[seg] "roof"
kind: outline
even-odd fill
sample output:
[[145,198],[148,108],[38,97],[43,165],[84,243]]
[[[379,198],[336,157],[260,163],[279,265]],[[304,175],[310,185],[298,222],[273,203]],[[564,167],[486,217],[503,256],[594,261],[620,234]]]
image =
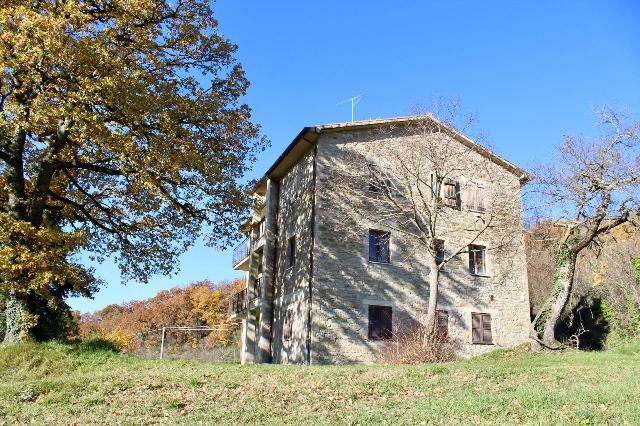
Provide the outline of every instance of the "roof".
[[456,139],[460,142],[516,175],[523,185],[530,180],[530,176],[522,169],[466,136],[439,121],[432,114],[425,115],[411,116],[336,123],[304,127],[271,166],[259,182],[257,186],[264,182],[268,178],[281,178],[298,159],[313,147],[321,133],[364,129],[394,125],[408,125],[412,123],[427,119],[450,130]]

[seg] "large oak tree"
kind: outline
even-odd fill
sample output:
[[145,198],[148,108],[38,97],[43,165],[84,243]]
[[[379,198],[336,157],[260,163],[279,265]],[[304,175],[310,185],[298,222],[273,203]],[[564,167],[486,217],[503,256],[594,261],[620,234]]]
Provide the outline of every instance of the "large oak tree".
[[244,207],[243,188],[236,183],[265,143],[250,118],[250,109],[240,101],[249,84],[234,54],[237,48],[220,33],[208,0],[37,0],[0,2],[0,245],[0,284],[7,297],[7,341],[21,340],[38,323],[38,315],[28,302],[34,297],[56,308],[68,294],[90,295],[97,283],[90,270],[73,259],[80,249],[99,257],[113,256],[120,266],[124,279],[146,280],[150,275],[175,270],[177,257],[203,232],[210,243],[224,245],[233,238],[236,219]]

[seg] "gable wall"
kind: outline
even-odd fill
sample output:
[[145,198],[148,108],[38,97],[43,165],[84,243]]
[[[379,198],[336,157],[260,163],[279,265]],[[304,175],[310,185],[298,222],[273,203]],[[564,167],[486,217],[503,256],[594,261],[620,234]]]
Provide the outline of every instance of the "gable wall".
[[[429,292],[426,259],[407,244],[400,235],[392,231],[391,264],[376,264],[368,261],[368,235],[366,231],[345,232],[345,204],[354,196],[369,197],[364,186],[361,191],[345,190],[338,186],[332,173],[343,168],[362,168],[362,164],[352,164],[343,152],[356,146],[366,151],[366,143],[402,143],[404,136],[394,135],[383,141],[379,137],[363,132],[322,133],[317,143],[317,191],[315,231],[316,235],[312,322],[312,363],[375,362],[381,343],[367,340],[368,304],[392,305],[394,318],[406,324],[411,319],[419,319],[425,315]],[[449,310],[449,334],[460,342],[462,355],[478,354],[499,346],[512,347],[528,340],[529,309],[524,248],[521,231],[514,238],[515,244],[509,259],[489,256],[489,277],[473,277],[467,272],[468,257],[465,253],[449,264],[441,277],[439,308]],[[471,312],[491,313],[494,345],[471,345]],[[513,176],[490,190],[503,191],[516,197],[518,207],[510,220],[522,226],[520,185],[517,178]],[[378,228],[376,213],[371,210],[371,227]],[[466,220],[473,214],[462,210],[459,214],[460,220]],[[477,243],[490,243],[491,234],[486,234]],[[483,179],[469,172],[470,179]]]

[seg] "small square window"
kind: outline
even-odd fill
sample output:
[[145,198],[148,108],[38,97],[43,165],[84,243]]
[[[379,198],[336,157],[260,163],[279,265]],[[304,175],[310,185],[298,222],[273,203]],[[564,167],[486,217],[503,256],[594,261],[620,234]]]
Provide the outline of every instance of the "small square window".
[[369,261],[375,262],[388,263],[390,262],[390,233],[385,231],[371,229],[369,232]]
[[369,319],[368,332],[368,340],[388,340],[392,338],[392,307],[390,306],[369,305],[368,310]]
[[469,245],[469,270],[471,274],[478,275],[482,275],[486,274],[486,247],[478,245]]

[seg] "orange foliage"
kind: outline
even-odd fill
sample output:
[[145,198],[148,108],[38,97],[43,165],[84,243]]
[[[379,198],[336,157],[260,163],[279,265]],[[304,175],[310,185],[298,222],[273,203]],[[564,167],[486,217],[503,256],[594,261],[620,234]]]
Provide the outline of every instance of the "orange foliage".
[[[135,352],[141,341],[135,337],[145,335],[145,345],[156,344],[161,335],[157,331],[163,327],[176,326],[202,326],[206,327],[227,326],[225,330],[211,332],[207,337],[207,345],[227,345],[233,342],[237,330],[227,321],[229,297],[244,286],[244,279],[217,284],[210,281],[204,281],[193,283],[184,288],[176,287],[169,290],[163,290],[150,299],[130,302],[119,305],[113,304],[93,313],[80,315],[80,334],[82,338],[97,337],[107,339],[126,352]],[[193,336],[185,334],[183,338],[187,341]]]

